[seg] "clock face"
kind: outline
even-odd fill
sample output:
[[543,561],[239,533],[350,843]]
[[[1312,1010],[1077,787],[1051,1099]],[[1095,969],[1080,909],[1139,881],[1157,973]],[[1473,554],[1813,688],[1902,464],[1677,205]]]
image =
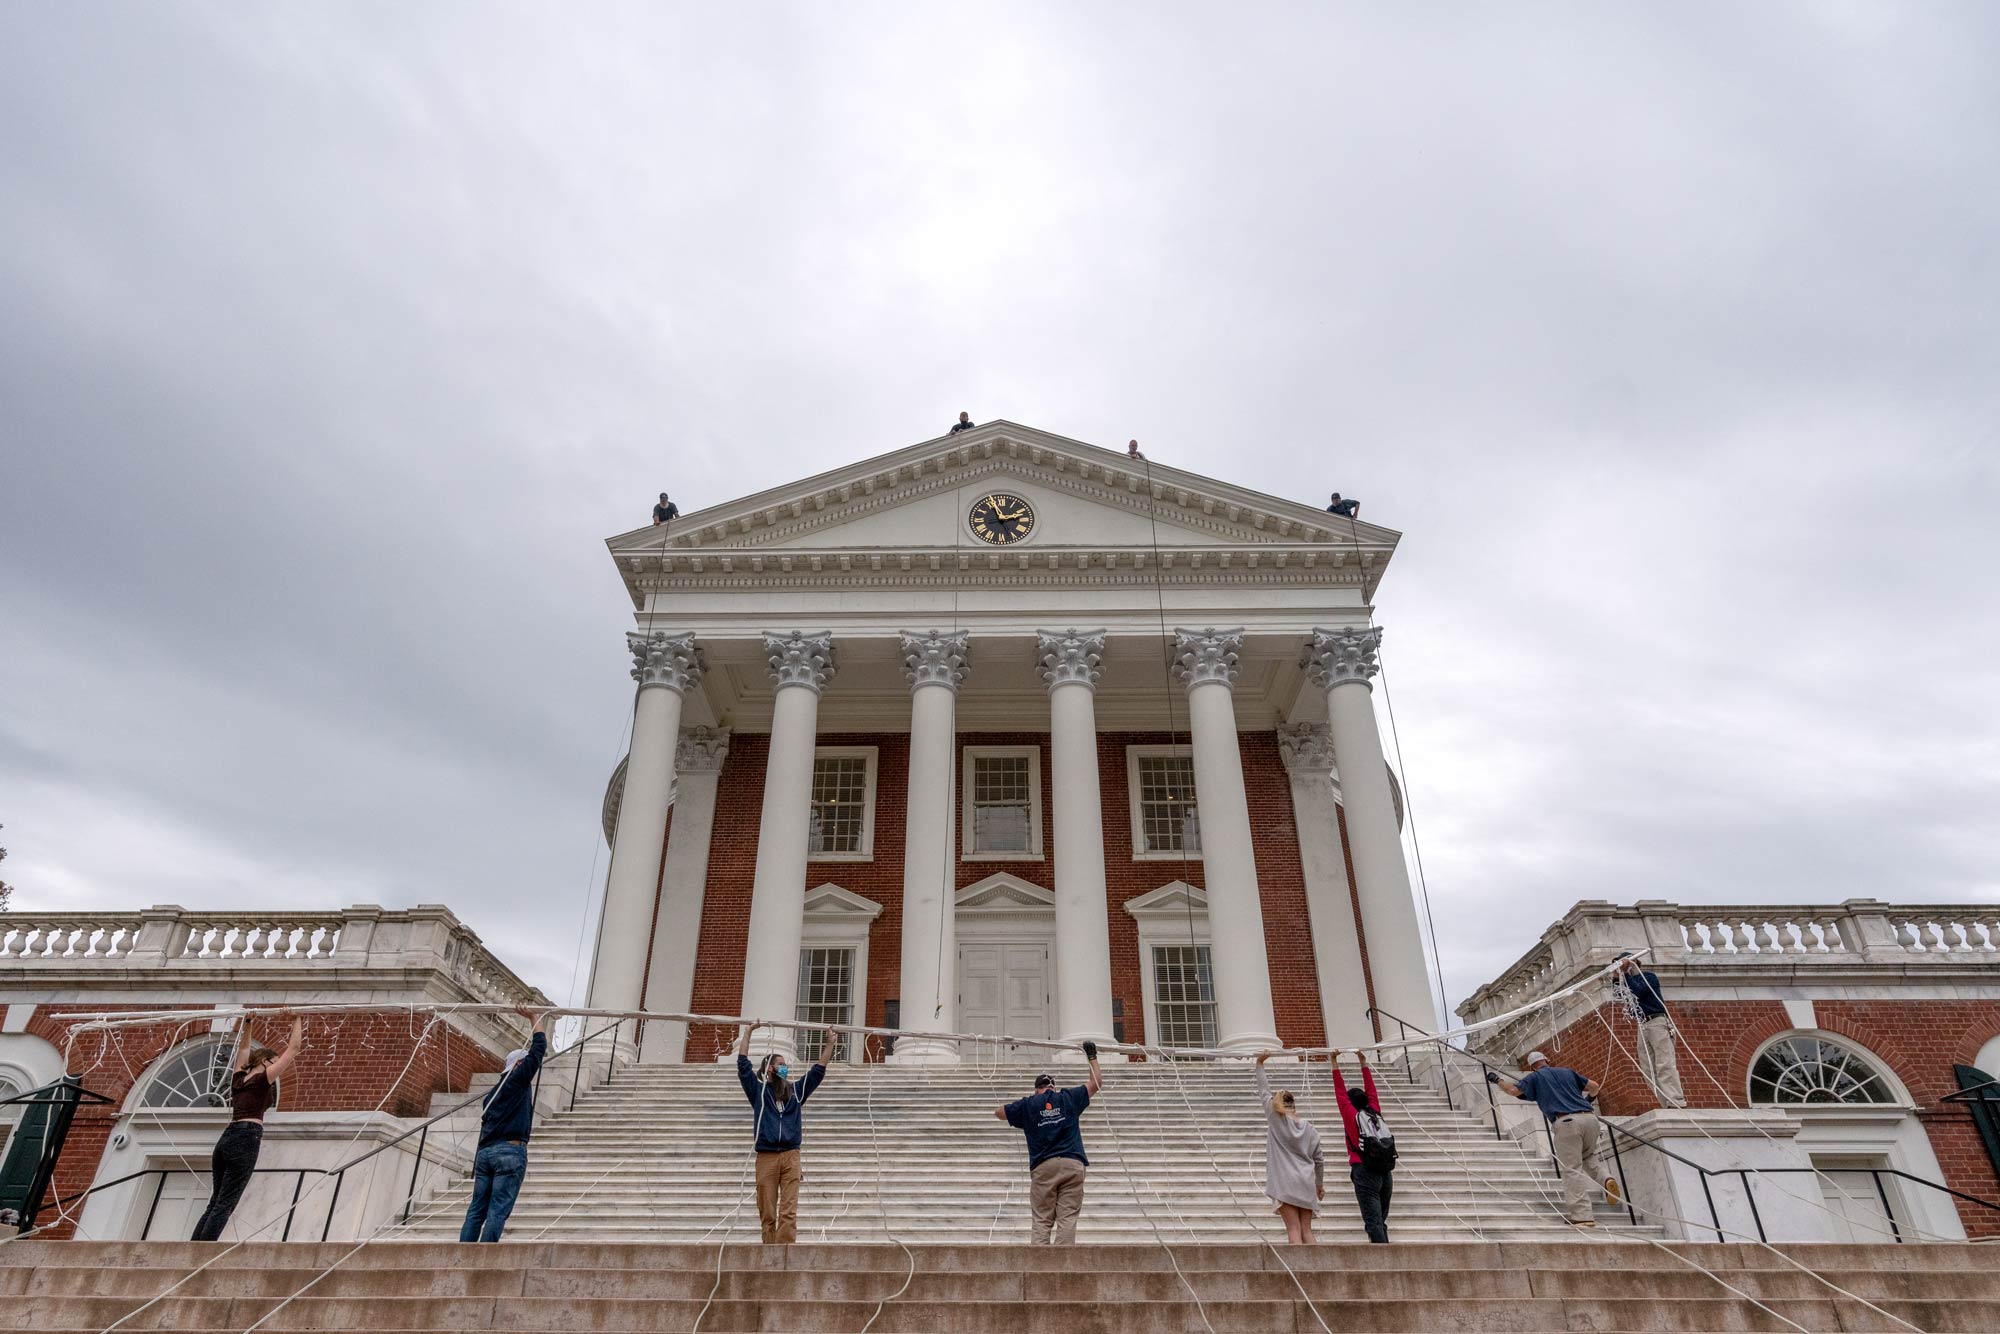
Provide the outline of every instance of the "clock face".
[[1036,520],[1033,508],[1024,498],[1006,492],[994,492],[981,496],[971,507],[968,514],[968,523],[975,537],[988,544],[1005,545],[1023,541],[1032,533]]

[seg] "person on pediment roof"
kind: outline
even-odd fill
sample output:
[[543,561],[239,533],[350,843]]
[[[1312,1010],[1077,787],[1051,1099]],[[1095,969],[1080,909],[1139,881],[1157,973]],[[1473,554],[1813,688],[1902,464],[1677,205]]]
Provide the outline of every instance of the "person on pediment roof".
[[956,433],[973,428],[975,424],[971,420],[967,412],[961,411],[958,421],[951,426],[949,433]]

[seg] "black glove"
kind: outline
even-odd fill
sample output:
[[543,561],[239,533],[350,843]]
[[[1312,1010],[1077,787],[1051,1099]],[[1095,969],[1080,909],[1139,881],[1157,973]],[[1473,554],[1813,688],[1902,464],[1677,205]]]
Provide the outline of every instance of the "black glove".
[[1485,1079],[1487,1083],[1496,1084],[1499,1082],[1499,1075],[1490,1069],[1485,1072]]
[[1088,1060],[1095,1061],[1098,1055],[1098,1050],[1094,1041],[1089,1040],[1085,1040],[1082,1045],[1083,1052]]

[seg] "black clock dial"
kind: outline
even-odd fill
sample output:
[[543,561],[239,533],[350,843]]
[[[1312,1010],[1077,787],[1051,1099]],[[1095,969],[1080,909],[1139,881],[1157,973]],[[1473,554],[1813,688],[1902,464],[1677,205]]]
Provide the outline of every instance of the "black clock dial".
[[1023,497],[1003,492],[992,492],[978,498],[968,512],[968,523],[976,538],[991,545],[1007,545],[1025,540],[1032,532],[1036,519],[1032,506]]

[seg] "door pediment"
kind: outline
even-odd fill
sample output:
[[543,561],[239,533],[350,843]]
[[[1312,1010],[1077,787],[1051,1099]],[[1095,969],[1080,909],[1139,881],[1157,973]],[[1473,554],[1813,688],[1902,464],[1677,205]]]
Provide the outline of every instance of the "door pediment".
[[956,892],[954,903],[956,912],[1053,913],[1056,897],[1051,891],[1006,872],[998,872]]

